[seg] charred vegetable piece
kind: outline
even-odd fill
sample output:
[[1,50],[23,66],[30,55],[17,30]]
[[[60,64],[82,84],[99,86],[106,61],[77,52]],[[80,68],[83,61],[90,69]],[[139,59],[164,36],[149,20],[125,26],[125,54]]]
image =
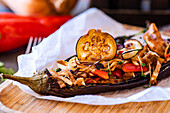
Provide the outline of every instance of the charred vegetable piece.
[[100,30],[91,29],[87,34],[81,37],[80,38],[77,43],[76,48],[76,50],[77,56],[80,62],[83,61],[95,61],[110,60],[114,58],[117,52],[117,47],[116,43],[114,39],[110,34],[103,32]]
[[[125,72],[141,72],[143,69],[143,71],[147,71],[147,68],[145,67],[143,67],[139,65],[135,65],[132,63],[125,63],[124,65],[123,63],[122,70]],[[142,69],[141,70],[141,68],[142,68]]]
[[145,33],[143,37],[150,49],[155,52],[162,57],[164,57],[164,54],[166,46],[166,42],[162,39],[161,35],[156,26],[153,22],[149,27],[148,31]]
[[132,39],[128,40],[124,43],[124,45],[126,49],[122,54],[122,58],[124,59],[128,59],[133,57],[136,56],[136,55],[139,51],[140,50],[144,47],[142,45],[138,40]]

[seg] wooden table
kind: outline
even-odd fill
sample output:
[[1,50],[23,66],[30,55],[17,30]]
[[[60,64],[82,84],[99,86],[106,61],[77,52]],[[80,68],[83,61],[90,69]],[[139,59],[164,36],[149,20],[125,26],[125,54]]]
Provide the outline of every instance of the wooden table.
[[[46,100],[38,99],[30,95],[25,93],[20,89],[12,84],[12,81],[8,80],[7,80],[0,85],[0,102],[1,100],[0,107],[0,113],[11,112],[9,113],[22,112],[26,112],[30,113],[43,112],[47,113],[52,112],[52,113],[75,112],[84,112],[88,113],[93,112],[99,113],[100,112],[115,112],[113,113],[121,112],[119,113],[126,112],[124,113],[130,112],[134,113],[136,112],[153,113],[157,112],[158,113],[162,112],[165,113],[170,113],[170,101],[162,101],[142,102],[133,102],[124,104],[116,105],[101,105],[103,106],[95,105],[88,105],[75,103],[63,102],[48,100]],[[6,66],[14,68],[15,71],[17,71],[17,66],[16,57],[19,55],[24,53],[25,49],[25,47],[22,48],[14,52],[6,53],[0,56],[0,60],[4,62],[5,62]],[[141,28],[127,25],[124,25],[126,28],[139,30],[143,28]]]

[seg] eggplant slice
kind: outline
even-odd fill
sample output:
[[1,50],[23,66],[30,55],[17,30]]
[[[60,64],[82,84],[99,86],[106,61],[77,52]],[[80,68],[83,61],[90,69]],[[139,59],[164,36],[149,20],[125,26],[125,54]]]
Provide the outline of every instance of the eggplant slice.
[[81,36],[77,42],[76,47],[76,53],[78,58],[80,62],[83,61],[89,61],[93,62],[97,61],[110,60],[114,58],[117,52],[117,46],[115,41],[113,37],[109,34],[98,29],[90,29],[86,35]]
[[123,59],[128,59],[132,58],[137,55],[139,51],[143,49],[143,47],[141,43],[139,41],[135,39],[128,39],[130,40],[126,40],[124,44],[125,48],[129,50],[123,52],[121,56],[122,56]]
[[[98,84],[100,83],[94,84],[88,84],[85,86],[73,87],[73,88],[68,86],[67,88],[59,88],[59,86],[56,80],[53,80],[50,73],[47,68],[32,77],[21,77],[9,75],[2,74],[1,76],[4,78],[11,79],[19,82],[28,86],[33,90],[38,93],[44,95],[52,95],[62,97],[70,97],[78,95],[92,94],[96,94],[100,93],[109,92],[117,90],[130,89],[139,86],[143,85],[148,84],[150,79],[149,76],[145,77],[140,76],[140,73],[137,73],[137,76],[134,78],[130,79],[127,81],[123,81],[118,83],[112,84]],[[162,79],[170,76],[170,62],[166,63],[167,64],[162,65],[161,70],[157,79],[160,80]],[[71,57],[67,59],[68,61]]]

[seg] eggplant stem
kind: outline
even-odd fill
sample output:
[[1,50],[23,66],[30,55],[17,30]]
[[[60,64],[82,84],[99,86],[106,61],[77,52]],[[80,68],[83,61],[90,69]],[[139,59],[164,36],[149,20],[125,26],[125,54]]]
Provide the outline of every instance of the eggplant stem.
[[28,77],[21,77],[13,75],[5,74],[0,74],[1,77],[4,78],[13,80],[28,86],[34,91],[38,93],[43,94],[47,93],[50,89],[50,85],[49,80],[50,82],[49,77],[50,79],[49,75],[47,75],[43,70],[42,72],[35,75],[36,76]]

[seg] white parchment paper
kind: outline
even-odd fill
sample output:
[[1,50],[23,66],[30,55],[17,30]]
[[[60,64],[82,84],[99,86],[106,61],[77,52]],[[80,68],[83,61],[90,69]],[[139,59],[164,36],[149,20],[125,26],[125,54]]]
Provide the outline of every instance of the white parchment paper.
[[[101,11],[95,8],[91,8],[85,12],[75,17],[66,23],[58,30],[45,39],[38,45],[34,47],[33,48],[32,53],[18,56],[18,63],[19,69],[17,73],[14,75],[21,76],[32,76],[35,71],[46,66],[46,65],[58,60],[62,59],[63,60],[71,56],[71,55],[75,55],[75,49],[76,43],[80,36],[81,36],[87,33],[89,29],[101,29],[102,31],[110,33],[113,37],[124,35],[128,35],[136,33],[137,31],[127,30],[118,22],[114,20],[105,14]],[[130,102],[142,102],[151,101],[166,100],[170,100],[170,77],[168,78],[163,80],[159,82],[159,85],[155,87],[153,86],[147,89],[144,89],[141,85],[141,87],[134,88],[129,90],[117,91],[106,93],[99,94],[95,95],[84,95],[66,98],[64,98],[53,96],[46,96],[40,95],[36,93],[26,86],[16,82],[13,83],[20,87],[23,91],[34,96],[38,98],[45,99],[60,101],[73,102],[95,105],[109,105],[120,104]]]

